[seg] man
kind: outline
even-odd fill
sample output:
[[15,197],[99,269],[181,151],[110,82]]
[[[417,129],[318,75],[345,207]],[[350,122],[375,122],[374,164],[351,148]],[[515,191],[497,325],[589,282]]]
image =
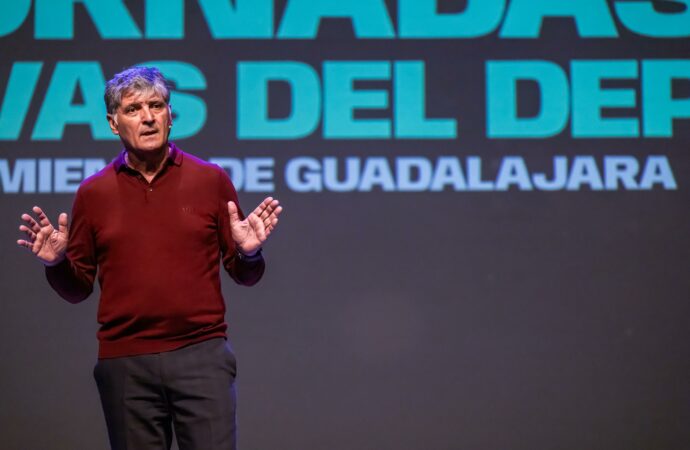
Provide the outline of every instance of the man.
[[236,191],[223,169],[189,155],[167,140],[172,123],[168,83],[156,68],[133,67],[115,75],[106,85],[107,120],[113,133],[119,136],[125,148],[118,157],[101,171],[83,181],[75,197],[70,231],[67,214],[60,213],[56,230],[40,207],[33,207],[36,218],[24,213],[20,228],[28,237],[18,241],[44,263],[49,284],[66,300],[76,304],[90,295],[97,272],[101,291],[98,315],[99,360],[94,370],[113,450],[143,450],[170,449],[173,429],[181,450],[228,450],[236,447],[234,381],[236,373],[235,359],[226,341],[225,306],[220,287],[219,262],[237,283],[250,286],[258,282],[265,270],[260,248],[276,226],[283,207],[269,196],[245,219],[238,207]]

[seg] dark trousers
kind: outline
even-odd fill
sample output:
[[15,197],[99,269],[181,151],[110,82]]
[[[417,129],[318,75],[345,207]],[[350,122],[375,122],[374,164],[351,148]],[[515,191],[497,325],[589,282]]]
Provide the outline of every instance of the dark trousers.
[[234,384],[236,373],[236,360],[225,338],[216,338],[169,352],[99,360],[94,370],[94,377],[98,386],[112,450],[167,450],[171,447],[173,429],[180,450],[236,450],[236,424],[235,420],[236,400]]

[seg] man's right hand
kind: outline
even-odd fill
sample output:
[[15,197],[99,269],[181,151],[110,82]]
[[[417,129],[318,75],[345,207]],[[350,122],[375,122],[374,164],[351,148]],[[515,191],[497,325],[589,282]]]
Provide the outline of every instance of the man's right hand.
[[28,237],[27,240],[17,240],[17,244],[30,249],[43,264],[47,266],[53,266],[62,262],[65,258],[68,240],[68,218],[66,213],[60,213],[58,220],[58,227],[56,230],[40,207],[34,206],[33,211],[38,218],[38,221],[28,214],[24,214],[20,217],[27,225],[20,225],[19,230],[25,232]]

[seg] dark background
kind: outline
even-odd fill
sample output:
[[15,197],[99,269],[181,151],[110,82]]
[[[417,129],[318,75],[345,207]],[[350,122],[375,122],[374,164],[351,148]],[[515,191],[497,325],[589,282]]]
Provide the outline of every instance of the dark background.
[[[572,59],[627,59],[688,58],[689,39],[654,39],[633,35],[617,21],[620,39],[580,39],[571,19],[547,19],[539,39],[500,40],[496,34],[465,40],[356,40],[348,20],[325,20],[316,40],[213,40],[195,1],[187,1],[184,41],[103,41],[82,6],[76,6],[74,41],[34,41],[32,13],[19,31],[0,39],[0,85],[6,86],[12,61],[44,60],[44,69],[20,140],[0,142],[1,158],[115,157],[120,143],[93,141],[87,126],[67,126],[63,141],[31,142],[30,134],[56,61],[100,61],[106,76],[147,59],[185,61],[203,70],[209,88],[193,94],[203,97],[209,111],[206,125],[198,135],[177,142],[184,150],[203,157],[273,157],[276,161],[276,195],[286,207],[280,226],[265,248],[268,270],[260,285],[247,290],[224,278],[230,335],[238,360],[240,445],[242,449],[551,450],[681,450],[690,448],[690,305],[690,277],[688,120],[676,120],[673,139],[571,139],[569,128],[549,139],[492,140],[486,139],[484,62],[491,59],[545,59],[567,67]],[[1,194],[0,300],[0,393],[0,449],[107,449],[106,431],[91,371],[96,360],[96,314],[98,291],[77,307],[60,300],[47,285],[40,264],[15,244],[20,215],[38,203],[53,217],[71,208],[72,194]],[[235,70],[238,60],[294,60],[312,64],[318,72],[324,60],[425,60],[428,117],[458,117],[458,140],[326,141],[319,130],[309,137],[292,141],[238,141],[235,132]],[[554,155],[591,155],[600,160],[603,155],[667,155],[678,184],[678,190],[626,191],[495,192],[389,193],[295,193],[281,182],[283,164],[294,156],[481,156],[488,171],[495,171],[503,155],[518,155],[547,171]],[[245,210],[252,208],[265,194],[239,193]],[[142,2],[126,1],[131,12],[143,30]],[[617,112],[622,117],[641,117],[640,107]],[[460,10],[466,2],[445,2],[447,10]],[[639,89],[640,80],[629,80],[622,85]],[[281,17],[284,2],[277,2],[276,17]]]

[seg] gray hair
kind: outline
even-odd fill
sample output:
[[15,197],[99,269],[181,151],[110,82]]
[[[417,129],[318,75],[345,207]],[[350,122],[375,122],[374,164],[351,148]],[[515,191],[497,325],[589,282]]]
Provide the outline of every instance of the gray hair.
[[112,79],[107,82],[104,96],[107,112],[112,115],[120,105],[123,95],[128,91],[143,92],[151,90],[162,96],[166,103],[169,103],[171,83],[167,80],[157,68],[151,67],[133,66],[122,71],[114,75]]

